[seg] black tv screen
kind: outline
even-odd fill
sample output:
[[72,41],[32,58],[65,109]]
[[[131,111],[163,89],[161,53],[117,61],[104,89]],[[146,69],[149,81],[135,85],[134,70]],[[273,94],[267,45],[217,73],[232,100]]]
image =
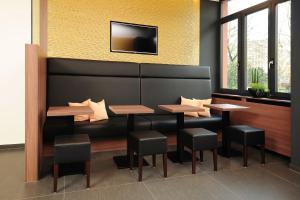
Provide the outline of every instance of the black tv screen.
[[136,24],[132,24],[120,22],[111,22],[111,51],[114,52],[130,53],[147,54],[151,54],[158,55],[157,46],[157,27],[153,26],[140,25]]

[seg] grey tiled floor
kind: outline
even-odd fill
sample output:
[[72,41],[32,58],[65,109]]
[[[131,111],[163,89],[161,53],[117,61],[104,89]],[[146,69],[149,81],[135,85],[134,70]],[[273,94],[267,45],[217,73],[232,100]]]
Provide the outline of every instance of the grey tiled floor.
[[[85,177],[82,175],[75,175],[63,177],[59,179],[58,191],[57,195],[52,193],[52,178],[50,175],[35,183],[24,184],[24,150],[21,149],[17,150],[0,150],[0,200],[21,199],[44,200],[95,200],[109,199],[116,200],[178,200],[186,199],[191,200],[197,199],[212,200],[224,199],[233,200],[269,200],[279,200],[300,199],[300,174],[288,169],[288,160],[273,154],[267,153],[267,164],[263,166],[259,164],[260,156],[258,151],[254,149],[250,149],[249,167],[244,169],[241,165],[242,161],[241,157],[234,157],[229,159],[218,156],[219,171],[215,172],[212,169],[212,153],[208,151],[204,153],[205,158],[203,163],[197,163],[197,175],[191,175],[191,163],[179,164],[174,164],[168,160],[168,178],[162,178],[162,167],[161,156],[157,157],[157,167],[153,168],[150,166],[144,167],[143,182],[137,182],[137,170],[131,171],[127,169],[121,170],[116,169],[112,159],[112,155],[120,155],[124,152],[110,152],[93,155],[92,161],[91,184],[91,189],[85,189]],[[151,163],[151,157],[147,160]]]

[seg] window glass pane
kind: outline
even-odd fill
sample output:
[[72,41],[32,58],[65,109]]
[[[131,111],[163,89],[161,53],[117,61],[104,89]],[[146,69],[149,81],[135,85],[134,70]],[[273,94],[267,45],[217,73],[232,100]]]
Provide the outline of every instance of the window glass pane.
[[277,6],[277,39],[276,43],[277,57],[277,92],[290,93],[291,78],[291,4],[289,0],[288,2],[282,3]]
[[224,17],[228,15],[232,14],[245,9],[261,3],[267,1],[265,0],[232,0],[228,1],[222,1],[222,17]]
[[251,14],[247,16],[247,28],[246,55],[247,77],[247,88],[249,88],[252,82],[256,82],[257,78],[251,76],[254,69],[257,69],[258,82],[262,84],[268,89],[268,9],[266,9],[261,11]]
[[222,88],[231,89],[237,89],[238,87],[238,20],[234,20],[229,22],[222,25],[222,79]]

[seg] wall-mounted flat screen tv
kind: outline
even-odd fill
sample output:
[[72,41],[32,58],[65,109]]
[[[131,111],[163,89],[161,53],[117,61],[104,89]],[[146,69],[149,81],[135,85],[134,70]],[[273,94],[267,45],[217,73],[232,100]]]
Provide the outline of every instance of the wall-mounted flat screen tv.
[[116,22],[112,21],[110,25],[111,31],[111,39],[110,44],[111,52],[131,53],[144,54],[149,54],[158,55],[158,32],[156,26],[150,26],[134,24],[120,22]]

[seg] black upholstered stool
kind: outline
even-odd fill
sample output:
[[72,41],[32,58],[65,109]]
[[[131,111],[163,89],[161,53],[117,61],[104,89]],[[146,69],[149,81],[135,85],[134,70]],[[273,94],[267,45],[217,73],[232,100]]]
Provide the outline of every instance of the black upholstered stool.
[[85,169],[87,181],[87,186],[89,189],[90,185],[90,167],[91,147],[90,140],[88,135],[86,134],[79,134],[75,135],[65,135],[57,136],[55,137],[54,148],[54,166],[53,170],[54,176],[54,192],[58,191],[57,190],[57,182],[59,171],[59,164],[74,163],[85,162]]
[[228,148],[228,153],[229,157],[230,155],[231,142],[235,142],[239,144],[243,145],[243,155],[244,167],[247,167],[248,163],[247,164],[248,156],[248,151],[247,147],[250,146],[260,146],[261,150],[261,163],[265,165],[265,133],[263,129],[255,128],[250,126],[244,125],[234,125],[230,126],[225,129],[225,133],[228,140],[227,143],[228,145],[227,150]]
[[217,133],[212,132],[208,130],[201,128],[187,128],[185,129],[180,130],[183,146],[189,148],[192,152],[192,173],[195,174],[196,172],[196,151],[200,151],[200,160],[202,163],[203,159],[203,150],[213,150],[214,170],[217,171],[217,150],[218,146],[217,141]]
[[156,165],[156,154],[163,154],[163,161],[164,177],[167,177],[167,137],[160,133],[156,131],[148,130],[150,131],[139,131],[131,132],[128,139],[129,144],[130,160],[130,168],[132,171],[133,165],[133,160],[134,154],[135,152],[138,156],[138,170],[139,176],[138,181],[142,181],[143,156],[152,155],[153,163],[154,168]]

